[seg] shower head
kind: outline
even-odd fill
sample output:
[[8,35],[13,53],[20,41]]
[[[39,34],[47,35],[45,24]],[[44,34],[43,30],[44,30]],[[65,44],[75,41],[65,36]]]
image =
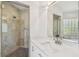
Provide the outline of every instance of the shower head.
[[16,16],[13,16],[14,19],[16,19]]
[[16,19],[16,16],[13,16],[13,21],[17,20]]

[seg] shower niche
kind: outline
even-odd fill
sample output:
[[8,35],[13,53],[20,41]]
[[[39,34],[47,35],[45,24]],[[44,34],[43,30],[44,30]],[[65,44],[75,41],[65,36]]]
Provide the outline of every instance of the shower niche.
[[1,6],[0,11],[1,9],[1,17],[0,21],[2,22],[0,22],[1,28],[1,35],[0,33],[1,37],[1,56],[4,57],[28,57],[29,53],[28,55],[29,46],[29,42],[28,44],[30,38],[30,34],[29,23],[29,6],[22,4],[19,2],[15,2],[7,1],[9,2],[3,1],[5,2],[1,2]]

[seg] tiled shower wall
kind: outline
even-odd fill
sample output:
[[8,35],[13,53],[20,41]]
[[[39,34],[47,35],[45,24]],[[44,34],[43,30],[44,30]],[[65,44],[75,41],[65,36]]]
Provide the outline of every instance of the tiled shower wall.
[[[7,25],[7,30],[6,28],[7,32],[2,32],[2,39],[1,37],[2,41],[2,47],[0,48],[2,48],[1,52],[2,50],[2,55],[5,56],[9,53],[14,49],[18,47],[20,44],[19,45],[20,41],[19,38],[20,40],[20,30],[21,26],[20,28],[21,19],[19,14],[19,10],[13,6],[5,3],[3,5],[2,12],[3,10],[2,15],[2,17],[7,19],[2,19],[3,23],[6,23]],[[16,16],[16,19],[13,19],[13,16]]]

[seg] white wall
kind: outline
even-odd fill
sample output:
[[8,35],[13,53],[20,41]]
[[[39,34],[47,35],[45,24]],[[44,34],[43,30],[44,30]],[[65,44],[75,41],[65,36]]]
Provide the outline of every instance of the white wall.
[[27,2],[20,2],[30,6],[30,28],[33,28],[29,30],[32,31],[30,33],[32,34],[29,34],[33,37],[38,37],[41,36],[39,37],[44,36],[46,35],[46,32],[43,30],[46,29],[45,23],[47,22],[44,20],[47,20],[47,13],[46,15],[47,12],[45,8],[40,7],[39,2],[33,2],[33,1],[29,3]]

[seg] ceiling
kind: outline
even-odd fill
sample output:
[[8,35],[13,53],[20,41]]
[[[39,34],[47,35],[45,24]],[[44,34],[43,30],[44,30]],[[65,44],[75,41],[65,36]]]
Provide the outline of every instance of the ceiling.
[[[22,3],[26,5],[29,4],[27,5],[33,4],[37,5],[41,7],[46,7],[52,2],[54,1],[22,1],[18,3]],[[18,5],[13,3],[12,5],[20,10],[27,10],[28,8],[21,6]]]
[[38,5],[42,7],[48,7],[48,5],[52,2],[54,1],[19,1],[22,3],[28,5],[26,4],[30,5],[34,4],[32,5]]
[[24,6],[20,5],[22,4],[18,5],[20,4],[13,2],[15,3],[11,3],[14,7],[22,11],[30,9],[28,7]]
[[76,1],[61,1],[63,2],[59,2],[58,5],[59,6],[62,8],[63,12],[69,12],[67,11],[71,12],[69,11],[75,11],[79,9],[78,6],[78,2]]
[[39,1],[40,6],[43,7],[49,7],[47,6],[53,2],[54,1]]

